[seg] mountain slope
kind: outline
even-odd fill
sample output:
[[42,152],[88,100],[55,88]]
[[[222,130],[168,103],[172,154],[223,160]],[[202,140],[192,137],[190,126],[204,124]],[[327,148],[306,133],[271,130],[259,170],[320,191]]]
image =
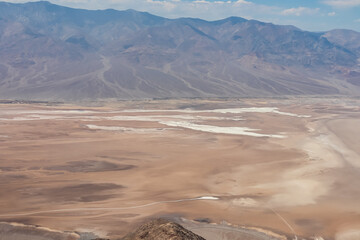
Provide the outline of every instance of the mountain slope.
[[130,233],[121,240],[138,240],[142,239],[147,240],[155,240],[153,239],[160,240],[206,240],[199,236],[184,228],[180,225],[176,223],[161,219],[157,219],[146,223],[138,228],[134,233]]
[[330,42],[344,47],[348,49],[357,51],[359,54],[360,50],[360,33],[355,31],[349,30],[340,29],[336,29],[331,31],[330,31],[323,34],[323,36],[329,40]]
[[184,18],[172,20],[133,10],[122,11],[110,10],[93,11],[67,8],[46,2],[34,2],[22,4],[0,3],[0,98],[40,100],[90,100],[107,98],[124,99],[166,97],[243,97],[312,94],[360,94],[359,52],[355,40],[350,43],[341,41],[342,32],[315,33],[303,31],[293,26],[280,26],[236,17],[210,22],[199,19]]

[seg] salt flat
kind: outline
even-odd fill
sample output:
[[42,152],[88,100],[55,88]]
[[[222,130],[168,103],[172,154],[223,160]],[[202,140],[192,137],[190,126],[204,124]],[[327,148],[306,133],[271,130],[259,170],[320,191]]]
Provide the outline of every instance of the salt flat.
[[0,104],[0,221],[33,224],[64,231],[90,230],[112,238],[120,237],[145,218],[157,216],[183,217],[187,219],[207,219],[218,224],[224,221],[232,225],[219,230],[233,237],[236,232],[227,228],[233,226],[255,227],[290,238],[296,236],[307,239],[317,236],[325,239],[356,240],[360,227],[359,152],[357,146],[360,140],[359,130],[360,109],[357,101],[320,101],[315,104],[303,99],[279,100],[178,100],[108,103],[100,107],[67,105],[49,106],[38,104]]

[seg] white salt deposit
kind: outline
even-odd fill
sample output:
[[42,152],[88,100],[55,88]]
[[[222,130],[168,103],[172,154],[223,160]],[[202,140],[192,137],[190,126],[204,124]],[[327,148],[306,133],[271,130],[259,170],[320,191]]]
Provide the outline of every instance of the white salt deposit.
[[233,114],[252,113],[275,113],[277,114],[290,116],[297,117],[311,117],[307,115],[300,115],[292,113],[284,112],[279,111],[278,108],[274,107],[252,107],[250,108],[235,108],[225,109],[203,110],[194,110],[190,109],[176,110],[139,110],[135,109],[127,110],[122,111],[122,112],[127,113],[141,113],[162,112],[174,112],[193,113],[229,113]]
[[124,131],[127,129],[124,127],[109,126],[105,126],[91,125],[85,125],[90,129],[95,130],[99,130],[114,131]]
[[103,119],[107,120],[128,121],[152,121],[157,122],[162,121],[166,119],[173,119],[177,120],[179,119],[193,121],[215,120],[243,121],[245,119],[243,119],[239,117],[223,117],[207,116],[185,115],[153,115],[145,116],[147,115],[141,116],[123,116],[119,115],[121,116],[104,117],[92,116],[86,116],[83,118],[90,119]]
[[[271,134],[263,134],[255,132],[260,130],[244,127],[223,127],[208,125],[200,125],[193,122],[196,121],[204,120],[203,117],[198,116],[182,115],[177,115],[173,116],[169,115],[156,115],[154,116],[124,116],[104,117],[103,119],[111,120],[124,121],[146,121],[157,122],[164,125],[171,127],[177,127],[185,128],[193,130],[214,133],[228,134],[237,135],[243,135],[257,137],[285,138],[285,135]],[[92,125],[87,125],[89,128],[94,129],[114,131],[152,131],[157,129],[135,130],[139,128],[134,129],[119,127],[111,127]],[[91,117],[92,120],[95,117]],[[189,121],[183,121],[187,119]]]
[[270,134],[266,134],[256,133],[253,131],[259,131],[259,129],[253,129],[245,127],[223,127],[207,125],[201,125],[188,122],[180,121],[161,121],[160,123],[168,126],[175,127],[179,127],[200,131],[214,133],[230,134],[235,135],[243,135],[257,137],[265,137],[280,138],[284,138],[286,137],[282,135]]
[[21,117],[7,118],[0,118],[0,121],[26,121],[43,120],[62,120],[66,118],[66,117],[61,116],[57,116],[39,115],[28,115],[26,116]]
[[219,198],[218,197],[208,196],[204,196],[196,198],[196,200],[219,200]]
[[[307,116],[283,112],[279,112],[277,108],[267,107],[255,108],[236,108],[226,109],[204,110],[194,110],[190,109],[180,110],[125,110],[120,112],[125,113],[154,113],[154,115],[132,116],[125,116],[121,115],[115,116],[94,116],[93,113],[111,113],[109,112],[101,112],[82,110],[22,110],[18,111],[12,110],[6,112],[5,114],[24,114],[24,116],[17,116],[10,119],[2,118],[0,120],[7,121],[22,121],[45,120],[57,120],[78,119],[84,121],[108,120],[117,121],[135,121],[156,122],[171,127],[184,128],[198,131],[214,133],[251,136],[258,137],[285,138],[285,135],[281,134],[265,134],[259,133],[260,129],[255,129],[244,127],[223,127],[210,125],[198,124],[204,121],[225,121],[242,121],[243,119],[239,116],[202,116],[198,114],[203,113],[231,114],[254,113],[274,113],[284,115],[300,117],[305,117]],[[88,128],[93,129],[111,131],[149,132],[157,132],[165,129],[149,128],[128,128],[120,126],[109,126],[87,125]],[[184,113],[186,114],[165,115],[156,114],[158,112],[167,113],[165,112]],[[76,114],[83,114],[80,116],[76,116]]]
[[29,114],[51,114],[49,115],[56,114],[85,114],[102,113],[100,112],[85,110],[5,110],[7,111],[2,111],[1,110],[0,115],[10,115]]
[[155,132],[167,130],[168,129],[162,128],[132,128],[113,126],[107,126],[89,125],[85,125],[90,129],[97,130],[114,131],[131,132],[136,132],[140,133],[147,132]]
[[275,113],[280,115],[284,115],[296,117],[311,117],[307,115],[300,115],[286,112],[282,112],[277,109],[279,108],[271,107],[253,107],[251,108],[243,108],[225,109],[216,109],[211,111],[211,112],[222,113],[232,113],[236,114],[247,113]]

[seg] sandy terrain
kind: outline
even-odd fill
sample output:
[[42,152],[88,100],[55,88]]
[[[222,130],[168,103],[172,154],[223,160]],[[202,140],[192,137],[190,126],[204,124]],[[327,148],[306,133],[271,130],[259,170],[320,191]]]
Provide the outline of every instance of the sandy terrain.
[[[109,103],[99,106],[92,106],[24,104],[0,104],[0,222],[13,222],[37,225],[63,231],[93,232],[100,236],[114,238],[121,237],[146,218],[157,216],[192,219],[205,219],[219,225],[215,228],[202,227],[195,232],[205,237],[218,236],[224,239],[238,239],[248,233],[238,232],[239,227],[255,227],[267,233],[272,232],[292,240],[296,237],[310,239],[358,240],[360,229],[360,113],[359,102],[355,100],[323,100],[313,99],[267,100],[179,100]],[[249,235],[248,239],[263,239],[262,234]]]

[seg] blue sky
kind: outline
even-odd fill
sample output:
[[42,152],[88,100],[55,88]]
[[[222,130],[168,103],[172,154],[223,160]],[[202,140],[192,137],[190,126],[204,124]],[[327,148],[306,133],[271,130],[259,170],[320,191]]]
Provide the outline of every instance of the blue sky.
[[[50,0],[50,2],[71,7],[91,9],[101,9],[112,8],[120,10],[131,9],[150,12],[150,13],[169,18],[190,17],[200,18],[208,20],[216,20],[232,16],[237,16],[249,19],[254,19],[267,22],[272,22],[276,24],[293,25],[305,30],[316,31],[322,31],[339,28],[350,29],[360,31],[360,0]],[[21,0],[8,0],[8,2],[26,2]]]

